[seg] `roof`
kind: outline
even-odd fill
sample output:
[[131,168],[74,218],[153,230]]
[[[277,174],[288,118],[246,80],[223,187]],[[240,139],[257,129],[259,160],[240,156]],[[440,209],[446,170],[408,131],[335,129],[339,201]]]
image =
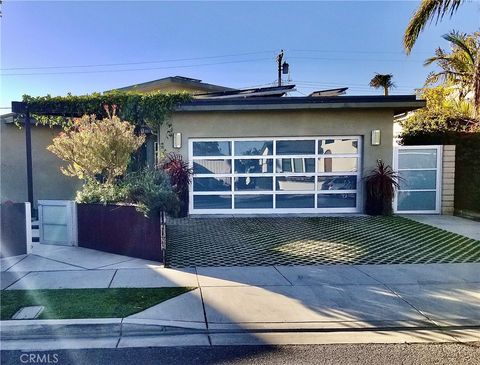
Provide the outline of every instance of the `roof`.
[[164,87],[174,85],[178,85],[179,88],[184,87],[197,88],[201,89],[206,92],[214,92],[232,90],[236,90],[228,87],[212,84],[206,83],[199,79],[195,79],[181,76],[172,76],[155,80],[119,88],[114,90],[123,91],[133,91],[135,90],[146,91],[159,89],[160,90]]
[[265,97],[225,99],[195,99],[179,106],[175,111],[186,112],[230,111],[247,111],[270,110],[341,109],[391,109],[397,114],[421,108],[426,105],[425,100],[418,100],[415,95],[391,95],[389,96],[360,96],[296,97]]

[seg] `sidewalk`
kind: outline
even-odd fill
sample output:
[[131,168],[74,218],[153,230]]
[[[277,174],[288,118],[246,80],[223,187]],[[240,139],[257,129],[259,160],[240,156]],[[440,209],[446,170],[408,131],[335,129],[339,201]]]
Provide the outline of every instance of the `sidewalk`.
[[[174,270],[142,262],[138,268],[107,267],[88,270],[63,270],[25,273],[20,271],[12,271],[21,261],[7,270],[22,277],[5,289],[36,288],[121,287],[194,286],[195,290],[164,302],[124,319],[99,320],[112,327],[107,331],[117,339],[116,346],[145,344],[144,334],[161,345],[165,341],[189,344],[241,344],[264,343],[310,343],[330,341],[374,341],[433,341],[480,340],[480,264],[374,265],[344,266],[286,266],[195,268],[184,270]],[[35,336],[34,328],[50,328],[48,332],[53,336],[69,337],[64,328],[79,326],[86,330],[75,333],[76,337],[89,337],[87,320],[67,321],[3,321],[2,334],[18,331],[23,327],[23,331]],[[3,341],[3,345],[15,346],[15,341]],[[55,326],[44,326],[47,322]]]

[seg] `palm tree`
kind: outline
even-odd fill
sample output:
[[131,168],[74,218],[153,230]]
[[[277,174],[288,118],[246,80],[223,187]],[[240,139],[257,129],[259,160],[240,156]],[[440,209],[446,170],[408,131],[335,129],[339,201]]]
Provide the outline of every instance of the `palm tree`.
[[456,12],[458,8],[465,0],[422,0],[421,4],[414,14],[409,23],[405,32],[403,41],[407,54],[410,53],[421,31],[426,27],[427,23],[436,18],[436,22],[440,21],[448,12],[451,16]]
[[369,85],[374,88],[378,89],[379,88],[383,88],[384,90],[384,95],[387,96],[389,95],[389,89],[395,87],[395,85],[392,80],[393,76],[392,74],[382,74],[376,73],[374,77],[371,80]]
[[473,92],[475,100],[477,97],[477,93],[474,82],[475,78],[477,59],[480,52],[480,32],[476,32],[470,35],[453,31],[443,36],[444,39],[450,42],[451,52],[447,52],[441,48],[437,49],[434,56],[426,60],[424,64],[427,66],[436,63],[439,67],[441,71],[430,73],[426,81],[426,86],[434,84],[440,81],[446,84],[455,86],[459,93],[460,99],[463,99],[468,93]]
[[[421,31],[425,28],[427,24],[434,19],[438,22],[447,14],[451,16],[457,11],[460,5],[467,0],[422,0],[421,4],[414,14],[409,23],[405,32],[403,41],[405,49],[408,55],[410,53]],[[477,53],[477,62],[473,79],[474,99],[474,104],[477,110],[480,110],[480,49]]]

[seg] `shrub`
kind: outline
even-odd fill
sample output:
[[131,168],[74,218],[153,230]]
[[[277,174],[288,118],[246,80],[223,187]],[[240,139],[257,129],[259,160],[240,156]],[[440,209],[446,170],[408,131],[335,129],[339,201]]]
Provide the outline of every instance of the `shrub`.
[[77,194],[76,201],[79,203],[99,203],[106,204],[121,203],[135,205],[137,210],[147,216],[157,215],[161,211],[165,211],[170,214],[174,215],[178,214],[179,206],[178,199],[176,195],[173,191],[167,174],[161,171],[145,169],[137,172],[128,173],[121,181],[114,183],[104,183],[94,180],[89,180]]
[[166,156],[161,165],[162,169],[170,176],[173,191],[175,192],[178,198],[180,205],[178,216],[183,217],[188,214],[188,196],[189,190],[188,188],[191,181],[192,170],[188,167],[188,162],[183,159],[182,155],[172,152]]
[[121,120],[115,114],[116,107],[114,105],[112,114],[105,108],[108,113],[108,117],[98,121],[95,115],[86,115],[74,121],[73,125],[53,139],[53,143],[47,149],[69,164],[65,167],[60,170],[67,176],[75,176],[81,179],[92,180],[101,176],[109,185],[113,184],[116,178],[125,174],[132,155],[144,142],[145,137],[134,135],[134,126],[127,122]]
[[391,215],[393,211],[392,206],[392,202],[394,197],[395,191],[399,186],[398,182],[399,178],[398,174],[392,170],[390,166],[379,160],[376,168],[372,170],[366,178],[366,188],[367,192],[366,205],[366,213],[370,215]]
[[94,179],[88,179],[81,189],[77,192],[76,199],[76,203],[98,203],[107,204],[111,203],[124,202],[127,200],[128,194],[127,190],[122,186],[118,184],[109,184],[100,182]]
[[173,215],[177,215],[180,208],[178,198],[172,189],[169,177],[164,171],[157,170],[146,169],[128,174],[122,182],[120,186],[126,190],[128,202],[135,204],[138,210],[147,216],[156,214],[161,210]]

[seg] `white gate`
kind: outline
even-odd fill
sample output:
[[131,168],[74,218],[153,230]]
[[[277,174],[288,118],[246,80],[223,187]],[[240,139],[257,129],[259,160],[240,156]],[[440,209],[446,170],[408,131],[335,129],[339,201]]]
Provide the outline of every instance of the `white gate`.
[[394,148],[394,168],[399,174],[401,178],[399,182],[400,187],[395,197],[394,207],[396,213],[423,213],[439,214],[441,211],[441,186],[442,146],[437,146],[427,145],[425,146],[402,146]]
[[62,200],[39,200],[38,205],[40,243],[45,244],[51,244],[73,246],[77,246],[77,228],[76,205],[74,201]]

